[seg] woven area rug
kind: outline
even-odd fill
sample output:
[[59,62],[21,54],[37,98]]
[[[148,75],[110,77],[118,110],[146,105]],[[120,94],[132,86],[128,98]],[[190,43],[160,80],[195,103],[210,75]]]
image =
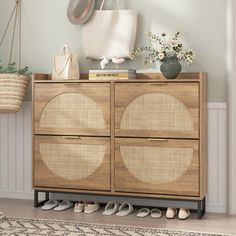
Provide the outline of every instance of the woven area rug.
[[48,220],[42,219],[20,218],[14,218],[8,217],[3,220],[0,220],[0,236],[24,236],[28,235],[41,236],[51,236],[49,235],[58,236],[87,236],[85,235],[92,236],[96,235],[109,236],[171,236],[227,236],[225,235],[208,233],[194,232],[183,231],[152,228],[137,227],[131,226],[109,225],[97,224],[79,223],[75,221]]

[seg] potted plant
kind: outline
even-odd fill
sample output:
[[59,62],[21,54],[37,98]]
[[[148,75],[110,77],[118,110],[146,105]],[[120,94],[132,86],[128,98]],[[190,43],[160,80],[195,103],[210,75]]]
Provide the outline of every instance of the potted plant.
[[167,39],[167,34],[163,33],[160,35],[149,32],[148,36],[154,44],[153,48],[149,46],[141,46],[136,48],[133,52],[133,56],[136,57],[143,54],[145,55],[145,63],[153,63],[157,61],[161,62],[160,70],[167,79],[174,79],[178,76],[181,71],[181,66],[180,62],[184,62],[188,65],[191,65],[193,61],[195,55],[192,49],[188,49],[184,48],[182,43],[179,40],[180,32],[175,33],[173,37]]
[[24,67],[23,69],[19,69],[19,71],[16,67],[16,63],[10,63],[6,66],[3,66],[0,60],[0,113],[11,113],[19,111],[30,79],[31,79],[30,74],[28,67]]
[[[30,73],[27,66],[20,70],[21,54],[21,0],[15,0],[15,5],[12,12],[9,20],[7,24],[2,37],[0,41],[0,47],[1,47],[7,32],[9,29],[10,24],[13,20],[13,30],[12,34],[11,43],[9,63],[5,66],[2,65],[0,60],[0,113],[11,113],[19,111],[30,79]],[[17,23],[18,18],[18,60],[17,67],[15,62],[12,63],[13,45],[15,41],[15,34]]]

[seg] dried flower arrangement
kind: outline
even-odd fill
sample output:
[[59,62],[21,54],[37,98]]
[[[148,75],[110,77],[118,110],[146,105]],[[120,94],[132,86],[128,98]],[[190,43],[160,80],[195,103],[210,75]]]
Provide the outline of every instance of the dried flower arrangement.
[[170,38],[167,38],[167,34],[163,33],[160,35],[149,32],[147,35],[151,40],[154,44],[153,48],[149,46],[140,46],[133,50],[133,57],[135,58],[140,55],[145,54],[145,63],[149,63],[147,62],[153,63],[157,61],[162,62],[177,61],[181,62],[181,61],[186,63],[187,65],[191,65],[193,61],[195,54],[192,49],[187,49],[183,47],[183,43],[179,41],[180,33],[181,32],[176,32],[174,36]]

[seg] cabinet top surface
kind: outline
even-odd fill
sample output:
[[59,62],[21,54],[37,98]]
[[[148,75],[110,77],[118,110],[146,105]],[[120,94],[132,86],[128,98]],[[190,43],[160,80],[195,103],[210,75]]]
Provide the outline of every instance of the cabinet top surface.
[[106,80],[108,79],[102,80],[89,80],[88,78],[88,74],[81,74],[80,79],[70,80],[53,80],[51,79],[51,75],[47,74],[33,74],[33,82],[36,83],[109,83],[113,82],[118,83],[116,82],[123,83],[127,83],[148,82],[155,82],[168,83],[189,82],[198,82],[202,80],[207,78],[207,73],[203,72],[197,72],[195,73],[181,73],[177,79],[169,80],[171,79],[165,79],[161,73],[146,73],[140,74],[142,73],[137,73],[137,78],[135,79],[126,79]]

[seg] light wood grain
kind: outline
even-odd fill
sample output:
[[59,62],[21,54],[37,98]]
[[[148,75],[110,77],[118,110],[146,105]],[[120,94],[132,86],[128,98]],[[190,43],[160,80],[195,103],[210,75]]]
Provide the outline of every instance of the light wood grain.
[[35,107],[34,111],[35,121],[35,134],[42,134],[75,135],[106,136],[110,135],[110,83],[102,84],[96,84],[92,83],[90,84],[80,83],[76,84],[72,83],[62,84],[47,84],[43,83],[41,84],[35,84]]
[[148,137],[183,138],[199,138],[199,98],[198,100],[199,92],[198,83],[170,83],[167,82],[163,83],[131,83],[127,84],[123,83],[116,83],[115,90],[115,136],[132,137]]
[[50,74],[46,74],[36,73],[35,72],[34,77],[35,82],[41,81],[45,81],[45,80],[50,82],[59,82],[72,81],[77,82],[81,80],[85,80],[88,79],[88,74],[80,74],[80,78],[79,80],[75,79],[77,80],[54,80],[52,81],[52,75]]
[[[47,83],[68,83],[72,82],[76,83],[81,81],[82,79],[84,83],[85,82],[92,82],[92,83],[96,82],[100,83],[101,82],[107,82],[107,80],[96,80],[98,81],[90,80],[88,78],[88,74],[80,74],[80,79],[78,80],[52,80],[52,75],[50,74],[41,74],[37,73],[39,74],[34,74],[34,78],[36,83],[46,82]],[[160,73],[137,73],[136,79],[124,80],[114,80],[117,81],[126,83],[133,82],[148,82],[153,80],[154,81],[166,82],[167,81],[165,77]],[[197,82],[201,79],[199,79],[202,72],[195,72],[191,73],[182,73],[174,80],[168,80],[169,83],[185,82],[189,82],[193,81]],[[207,74],[205,73],[203,73],[203,74]]]
[[207,148],[208,146],[208,124],[207,119],[208,121],[207,114],[207,74],[203,72],[200,76],[200,98],[199,96],[200,102],[200,115],[199,113],[200,119],[199,123],[200,127],[200,157],[199,161],[200,169],[200,195],[204,197],[207,193],[207,187],[208,183],[207,182],[207,178],[208,152]]
[[[54,136],[35,136],[34,169],[34,187],[47,187],[75,189],[105,190],[104,191],[110,190],[110,138],[91,138],[67,136],[58,137]],[[84,154],[84,147],[88,151]]]
[[114,193],[115,189],[115,155],[115,83],[113,82],[111,82],[111,192]]
[[198,174],[199,168],[198,161],[198,141],[186,140],[141,139],[123,139],[116,139],[115,154],[115,190],[121,192],[128,192],[149,193],[178,195],[195,196],[199,196]]
[[86,190],[76,189],[62,188],[38,187],[34,187],[35,190],[39,190],[52,192],[67,193],[76,193],[87,194],[91,194],[95,196],[97,195],[106,196],[111,196],[136,197],[134,198],[160,199],[165,200],[163,199],[169,200],[167,199],[174,200],[178,200],[195,201],[202,200],[202,197],[196,196],[187,196],[180,194],[181,195],[165,194],[155,194],[151,193],[123,192],[100,191],[98,190]]
[[[206,151],[206,103],[207,99],[206,92],[206,73],[183,73],[177,80],[165,80],[161,74],[138,74],[136,80],[118,81],[92,81],[86,80],[74,81],[50,81],[50,75],[36,75],[34,83],[34,102],[35,134],[48,135],[58,135],[62,137],[54,137],[46,136],[42,137],[36,136],[34,168],[37,184],[34,184],[35,189],[58,191],[124,196],[129,196],[194,200],[204,199],[206,192],[206,164],[207,160]],[[76,136],[108,136],[109,142],[101,138],[82,138],[87,145],[95,142],[106,144],[106,160],[101,166],[101,174],[94,172],[99,176],[93,175],[78,182],[53,177],[48,168],[43,168],[44,164],[40,157],[39,144],[42,140],[47,143],[57,143],[70,144],[63,141],[63,135]],[[80,93],[94,100],[103,113],[105,124],[104,129],[86,128],[78,127],[67,129],[61,127],[51,128],[40,128],[40,118],[44,109],[51,100],[60,94]],[[140,175],[135,176],[130,171],[133,164],[129,156],[129,169],[124,163],[121,149],[123,148],[123,155],[132,152],[132,148],[124,150],[124,146],[136,147],[135,152],[140,149],[151,150],[147,157],[152,160],[154,166],[158,164],[157,169],[161,166],[159,156],[155,162],[155,147],[159,148],[158,153],[169,153],[176,158],[176,174],[170,173],[172,177],[165,173],[162,182],[158,183],[158,175],[153,172],[148,183],[148,169],[144,170],[138,166],[136,170],[144,173],[140,181]],[[134,101],[144,96],[141,106],[146,114],[156,114],[151,120],[147,120],[145,127],[135,127],[129,128],[133,118],[139,119],[139,114],[132,116],[139,103]],[[154,128],[152,122],[157,122],[163,109],[164,118],[169,115],[168,126],[163,118],[158,130]],[[125,128],[121,128],[122,120],[126,110],[133,102],[135,109],[131,108],[126,117],[127,127],[123,124]],[[187,157],[188,161],[184,163],[182,153],[188,156],[192,149],[192,158]],[[173,165],[163,158],[165,169]],[[98,184],[94,182],[93,178],[102,179]],[[177,149],[176,153],[167,149]],[[183,169],[180,162],[179,158],[183,161]],[[41,167],[41,173],[36,173]],[[155,106],[156,101],[157,108],[151,106],[151,104]],[[173,157],[168,160],[173,162]],[[45,169],[49,172],[45,175]],[[151,155],[154,150],[154,157]],[[162,101],[160,105],[158,99]],[[134,165],[139,166],[139,162]]]
[[198,81],[201,73],[197,72],[193,73],[180,73],[178,77],[176,79],[172,80],[168,80],[161,74],[163,73],[138,73],[137,75],[137,79],[141,79],[141,80],[145,79],[163,81],[168,81],[170,83],[175,83],[180,81],[181,82],[185,81],[189,82],[194,81]]
[[34,183],[35,175],[34,177],[35,169],[35,154],[34,156],[35,150],[35,136],[34,138],[35,132],[35,101],[36,103],[35,98],[35,94],[34,90],[35,84],[35,79],[37,76],[35,73],[32,77],[32,113],[31,111],[32,123],[31,125],[32,129],[32,165],[31,163],[32,167],[32,171],[31,176],[32,180],[31,182],[32,188],[34,187]]

